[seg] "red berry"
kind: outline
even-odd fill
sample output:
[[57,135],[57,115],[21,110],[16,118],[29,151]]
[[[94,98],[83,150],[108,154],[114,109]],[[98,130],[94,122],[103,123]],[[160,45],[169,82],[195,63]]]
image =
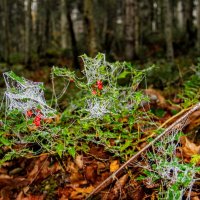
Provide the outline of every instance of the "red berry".
[[35,118],[33,123],[37,126],[40,126],[41,124],[41,118],[38,114]]
[[103,82],[100,80],[97,81],[97,86],[99,90],[102,90],[103,88]]
[[28,110],[26,113],[27,116],[30,117],[34,114],[33,113],[31,110]]
[[97,91],[96,90],[92,90],[92,94],[95,95],[97,94]]

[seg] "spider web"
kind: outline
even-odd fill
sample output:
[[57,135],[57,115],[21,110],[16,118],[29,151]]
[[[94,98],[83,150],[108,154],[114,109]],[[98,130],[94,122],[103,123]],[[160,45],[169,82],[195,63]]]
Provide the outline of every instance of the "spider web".
[[[152,144],[152,148],[142,155],[142,160],[136,163],[133,165],[143,168],[143,169],[153,173],[145,179],[146,184],[150,187],[154,185],[154,181],[160,176],[162,187],[159,188],[165,188],[164,190],[160,189],[159,195],[159,199],[173,199],[171,200],[181,199],[188,190],[186,198],[188,200],[190,199],[190,194],[193,186],[195,182],[195,176],[196,172],[195,170],[195,166],[190,166],[186,167],[177,157],[176,152],[179,145],[179,137],[177,136],[183,129],[187,123],[187,117],[182,119],[180,123],[173,127],[167,135],[153,145]],[[175,191],[172,186],[177,183],[182,183],[179,187],[179,191]]]
[[44,95],[44,90],[43,92],[44,87],[42,82],[34,82],[18,76],[14,74],[15,73],[11,71],[9,72],[2,73],[5,81],[6,87],[5,95],[6,99],[6,107],[9,111],[17,109],[19,111],[25,114],[26,114],[28,110],[34,110],[39,109],[42,114],[43,119],[44,118],[49,117],[53,117],[55,114],[56,110],[53,109],[47,105]]

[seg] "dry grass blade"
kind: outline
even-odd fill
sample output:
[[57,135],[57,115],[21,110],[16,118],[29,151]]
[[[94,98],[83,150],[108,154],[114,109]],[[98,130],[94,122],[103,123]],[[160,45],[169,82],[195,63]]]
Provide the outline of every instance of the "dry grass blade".
[[134,155],[126,162],[117,170],[92,191],[86,199],[90,199],[109,185],[117,178],[122,174],[124,168],[126,167],[135,160],[144,152],[150,148],[154,143],[158,141],[164,136],[167,134],[168,134],[173,131],[173,129],[181,124],[195,111],[199,109],[200,109],[200,103],[198,103],[195,105],[187,112],[181,117],[178,119],[172,124],[167,128],[159,135],[152,141],[138,152]]

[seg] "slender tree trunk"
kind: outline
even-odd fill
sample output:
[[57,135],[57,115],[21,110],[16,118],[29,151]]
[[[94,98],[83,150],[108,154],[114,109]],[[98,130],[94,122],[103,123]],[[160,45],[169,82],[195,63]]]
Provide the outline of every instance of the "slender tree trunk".
[[191,47],[192,46],[194,42],[194,38],[193,23],[193,15],[194,1],[192,0],[182,0],[183,12],[183,24],[185,36],[186,41],[188,45],[188,47]]
[[198,11],[197,22],[197,48],[199,54],[200,52],[200,0],[198,0],[197,13]]
[[164,5],[165,21],[165,31],[166,45],[166,49],[167,59],[171,62],[173,62],[174,56],[173,44],[172,33],[172,16],[170,7],[170,3],[169,0],[164,0]]
[[8,8],[7,0],[2,0],[3,2],[3,20],[4,36],[4,60],[8,63],[9,63],[10,49],[10,36],[9,23]]
[[62,49],[66,49],[68,45],[67,42],[67,22],[66,7],[66,0],[61,0],[60,8],[61,10],[61,47]]
[[80,69],[79,61],[78,60],[78,55],[79,57],[78,52],[77,43],[74,31],[73,25],[73,21],[72,21],[70,12],[69,5],[67,5],[67,19],[69,27],[69,30],[71,38],[71,43],[73,54],[73,60],[74,68],[79,69]]
[[37,48],[36,47],[37,51],[37,55],[38,53],[39,57],[41,57],[44,51],[44,29],[45,25],[43,17],[44,19],[45,17],[45,10],[44,5],[45,7],[45,1],[43,0],[37,0],[37,7],[36,24],[36,40],[37,46],[36,44]]
[[31,10],[32,0],[27,0],[26,16],[25,25],[25,63],[26,65],[30,64],[31,60],[31,37],[32,23]]
[[138,0],[136,0],[135,9],[135,52],[138,57],[139,53],[139,47],[140,49],[139,44],[139,38],[140,40],[139,36],[140,30],[139,31],[140,25],[139,27],[140,23],[140,19],[139,14],[140,16],[139,9],[139,4]]
[[135,0],[125,0],[125,56],[127,60],[132,60],[134,58],[135,50]]
[[90,56],[95,56],[97,52],[97,43],[96,39],[95,26],[93,14],[93,0],[84,0],[84,16],[85,28],[86,38],[88,46],[88,52]]
[[50,15],[51,17],[50,8],[50,2],[51,4],[50,0],[46,0],[45,11],[46,11],[45,14],[45,26],[44,43],[45,53],[46,51],[49,47],[50,39],[51,36],[50,31],[50,18],[51,20]]

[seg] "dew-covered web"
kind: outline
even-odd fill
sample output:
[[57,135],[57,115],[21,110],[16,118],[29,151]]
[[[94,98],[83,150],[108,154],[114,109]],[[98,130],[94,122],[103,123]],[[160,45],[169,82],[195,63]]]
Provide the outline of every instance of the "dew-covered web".
[[[182,162],[181,159],[177,157],[177,151],[179,147],[179,140],[180,134],[186,123],[187,119],[188,118],[184,118],[180,123],[175,126],[163,137],[158,141],[153,144],[151,148],[142,155],[142,159],[138,162],[133,165],[139,167],[146,170],[150,173],[144,181],[147,187],[151,188],[155,183],[159,184],[164,189],[160,189],[159,194],[158,192],[159,199],[170,199],[174,200],[178,199],[182,199],[182,198],[187,190],[188,192],[186,200],[190,200],[190,193],[195,182],[195,175],[196,173],[195,166],[187,165]],[[178,186],[178,190],[174,189]]]
[[34,110],[39,109],[42,114],[43,119],[44,118],[49,117],[54,117],[56,111],[47,105],[44,95],[44,91],[43,89],[44,87],[42,82],[34,82],[18,76],[16,75],[11,71],[12,72],[7,72],[3,73],[3,75],[6,85],[5,98],[6,96],[6,106],[9,111],[17,109],[19,111],[25,114],[26,114],[28,110]]
[[[84,68],[83,72],[87,80],[88,89],[92,92],[92,91],[96,92],[96,93],[87,98],[85,111],[89,114],[89,118],[102,118],[105,114],[114,112],[119,113],[125,109],[131,110],[134,106],[140,104],[141,101],[145,99],[144,95],[139,95],[141,94],[135,92],[138,86],[144,77],[144,73],[136,70],[133,67],[129,68],[127,67],[126,63],[117,62],[113,63],[107,62],[104,54],[99,54],[94,58],[90,58],[85,55],[81,56],[84,64]],[[98,81],[102,81],[103,85],[102,90],[101,88],[100,94],[95,94],[99,92],[98,91],[96,84]],[[125,79],[126,75],[130,77],[126,80],[126,83],[122,86],[118,84],[119,79],[117,78]]]
[[104,100],[100,100],[96,98],[92,99],[87,100],[87,105],[86,112],[87,110],[90,114],[89,118],[99,118],[103,117],[106,114],[110,113],[109,108],[108,110],[109,106],[109,101]]

